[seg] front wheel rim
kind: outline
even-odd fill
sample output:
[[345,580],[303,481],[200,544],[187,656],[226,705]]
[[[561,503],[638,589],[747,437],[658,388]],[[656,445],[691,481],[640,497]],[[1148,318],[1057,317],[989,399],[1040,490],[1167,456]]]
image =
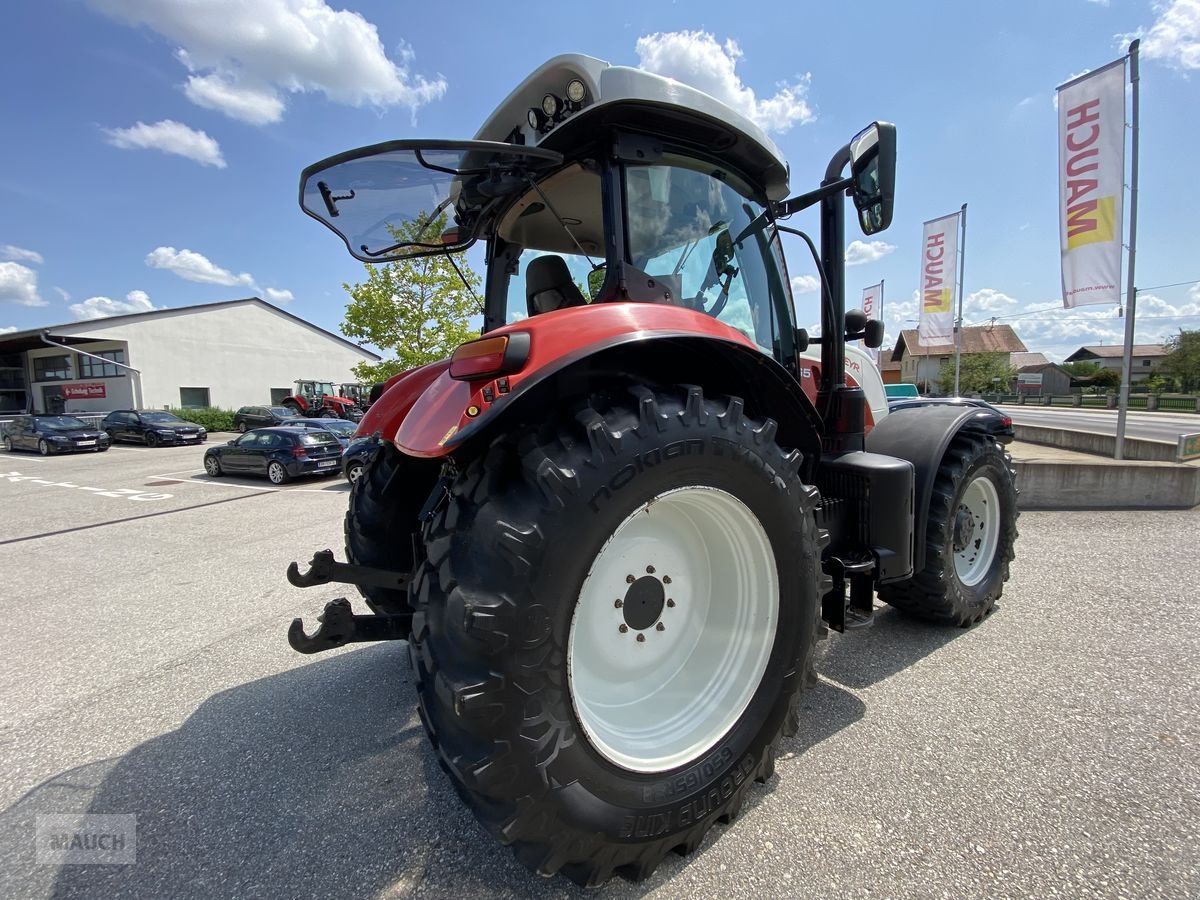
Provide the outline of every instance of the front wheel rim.
[[998,492],[991,480],[985,475],[979,475],[967,484],[961,494],[953,519],[952,549],[956,575],[963,585],[971,587],[981,582],[990,571],[999,542],[1001,512]]
[[44,441],[39,441],[38,449],[41,455],[49,455],[49,449],[48,444]]
[[219,473],[219,467],[215,459],[211,458],[205,462],[205,468],[210,476],[217,476]]
[[583,730],[599,754],[622,768],[639,772],[663,772],[693,761],[715,746],[740,719],[760,686],[774,644],[778,621],[779,578],[770,540],[755,514],[733,495],[714,488],[695,486],[667,491],[635,510],[614,532],[596,556],[583,583],[570,630],[567,660],[571,699]]
[[348,474],[348,478],[351,483],[357,482],[362,473],[362,465],[354,465],[349,468]]

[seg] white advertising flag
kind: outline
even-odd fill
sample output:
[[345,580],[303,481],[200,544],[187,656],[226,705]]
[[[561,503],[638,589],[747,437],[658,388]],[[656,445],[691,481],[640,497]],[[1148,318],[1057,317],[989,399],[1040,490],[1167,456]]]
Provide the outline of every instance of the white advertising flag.
[[[880,318],[882,282],[876,285],[864,288],[862,298],[862,309],[868,321]],[[877,349],[866,348],[863,341],[859,341],[859,345],[872,359],[878,367],[879,359],[879,353]]]
[[953,343],[953,323],[955,306],[960,212],[924,223],[921,267],[921,304],[919,324],[919,342],[924,347]]
[[1125,63],[1123,59],[1058,88],[1061,271],[1064,308],[1090,304],[1115,304],[1121,301],[1120,283],[1122,262],[1125,104]]

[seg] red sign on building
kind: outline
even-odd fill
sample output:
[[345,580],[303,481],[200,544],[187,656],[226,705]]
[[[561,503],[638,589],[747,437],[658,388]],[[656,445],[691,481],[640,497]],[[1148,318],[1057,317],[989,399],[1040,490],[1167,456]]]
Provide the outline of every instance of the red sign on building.
[[106,387],[103,382],[87,383],[67,384],[60,387],[63,396],[66,400],[89,399],[99,399],[106,398]]

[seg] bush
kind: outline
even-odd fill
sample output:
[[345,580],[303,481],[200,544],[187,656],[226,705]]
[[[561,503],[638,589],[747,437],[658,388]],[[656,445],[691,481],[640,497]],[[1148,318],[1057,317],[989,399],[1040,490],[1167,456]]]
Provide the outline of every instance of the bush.
[[234,423],[234,411],[215,408],[183,409],[172,408],[167,411],[182,419],[202,426],[211,432],[216,431],[230,432],[235,430]]

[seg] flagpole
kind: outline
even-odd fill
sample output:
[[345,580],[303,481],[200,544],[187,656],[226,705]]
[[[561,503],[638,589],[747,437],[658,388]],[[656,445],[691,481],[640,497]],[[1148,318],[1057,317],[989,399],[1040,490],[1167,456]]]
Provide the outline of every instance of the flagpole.
[[1140,40],[1134,39],[1129,46],[1129,66],[1132,97],[1130,209],[1130,231],[1126,296],[1126,316],[1122,371],[1122,381],[1120,385],[1114,458],[1120,460],[1124,458],[1124,444],[1132,364],[1132,351],[1134,339],[1136,295],[1135,282],[1135,266],[1137,222],[1138,173],[1139,103],[1139,82],[1138,55]]
[[[884,317],[884,279],[881,278],[880,285],[879,310],[879,321],[884,324],[885,331],[886,333],[886,323]],[[881,352],[886,344],[876,349],[875,353],[877,369],[882,372],[882,365]]]
[[965,273],[965,240],[967,204],[963,202],[960,213],[959,267],[958,300],[958,308],[954,331],[955,337],[955,372],[954,397],[960,396],[960,357],[964,279]]

